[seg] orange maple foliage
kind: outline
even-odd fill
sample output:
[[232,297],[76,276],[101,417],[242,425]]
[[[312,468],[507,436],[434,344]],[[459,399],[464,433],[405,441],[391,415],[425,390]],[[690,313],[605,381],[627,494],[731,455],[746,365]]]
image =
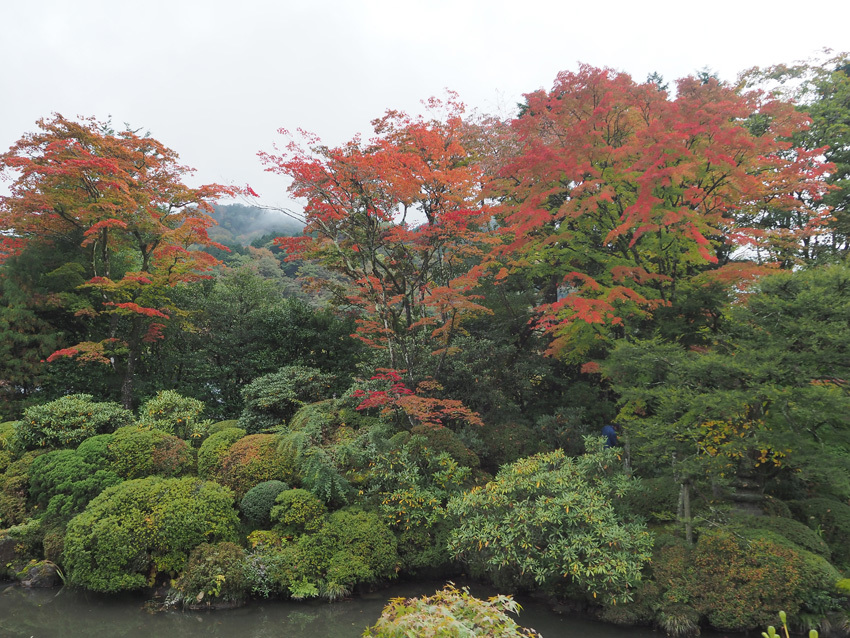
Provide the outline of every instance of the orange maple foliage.
[[277,239],[290,259],[315,258],[346,278],[351,288],[344,301],[362,309],[366,317],[358,323],[357,337],[371,346],[387,348],[390,366],[411,369],[413,353],[405,344],[409,337],[424,338],[445,347],[468,317],[489,312],[471,292],[476,283],[467,277],[470,262],[479,259],[490,237],[485,230],[489,213],[481,203],[484,175],[465,146],[476,130],[463,118],[463,106],[452,98],[446,103],[431,99],[428,106],[443,112],[430,120],[392,111],[373,122],[375,137],[365,143],[357,138],[338,148],[325,147],[313,136],[300,132],[306,146],[291,141],[278,154],[260,153],[269,170],[291,178],[290,194],[305,201],[303,237]]
[[[480,270],[490,269],[503,279],[505,267],[548,282],[546,305],[540,306],[541,326],[556,336],[554,351],[562,351],[572,343],[576,322],[609,326],[641,317],[674,298],[678,281],[727,262],[734,251],[747,247],[770,251],[777,241],[800,241],[804,235],[820,232],[830,211],[814,205],[827,188],[823,179],[829,169],[816,152],[789,148],[786,138],[807,125],[807,119],[789,104],[754,93],[740,93],[711,79],[704,83],[692,77],[679,80],[676,96],[671,98],[654,83],[636,84],[627,74],[583,65],[578,72],[559,73],[552,90],[527,94],[524,112],[511,123],[516,142],[513,156],[502,165],[497,192],[504,202],[498,210],[503,240]],[[767,208],[786,210],[798,220],[797,226],[784,233],[766,233],[747,224]],[[803,190],[810,195],[804,199],[793,195]],[[555,292],[569,283],[564,295]]]
[[[130,382],[142,335],[149,341],[162,333],[151,320],[170,318],[162,308],[165,291],[176,284],[205,276],[219,262],[201,249],[212,244],[206,230],[216,222],[210,217],[213,201],[234,191],[216,184],[192,188],[182,181],[193,171],[179,164],[177,154],[154,139],[130,131],[116,132],[93,118],[75,121],[54,113],[53,118],[38,120],[38,131],[26,134],[0,158],[0,171],[12,176],[10,195],[0,199],[0,230],[4,235],[2,255],[22,251],[30,241],[49,244],[59,238],[78,240],[88,259],[88,282],[83,286],[100,291],[101,306],[76,311],[91,316],[103,312],[131,317],[129,332],[122,341],[128,358],[125,386]],[[108,339],[58,351],[49,361],[59,356],[78,356],[85,360],[113,364],[113,357],[104,354],[115,351],[112,334]],[[125,405],[130,400],[125,390]]]

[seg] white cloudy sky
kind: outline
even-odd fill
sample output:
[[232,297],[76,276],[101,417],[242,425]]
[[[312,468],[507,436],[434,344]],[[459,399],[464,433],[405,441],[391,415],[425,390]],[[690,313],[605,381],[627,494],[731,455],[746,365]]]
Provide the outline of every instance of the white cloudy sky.
[[142,128],[179,153],[183,162],[198,169],[197,182],[250,183],[268,204],[286,204],[284,181],[264,173],[256,157],[257,150],[270,150],[279,127],[308,129],[334,145],[369,129],[369,122],[390,107],[415,112],[420,100],[453,88],[468,105],[482,111],[508,113],[524,92],[550,87],[557,71],[576,68],[578,62],[621,69],[642,80],[653,70],[671,81],[707,66],[729,81],[745,68],[806,58],[826,47],[850,51],[850,4],[847,0],[795,1],[588,0],[277,0],[0,0],[0,151],[5,150],[42,117],[56,111],[66,116],[94,116]]

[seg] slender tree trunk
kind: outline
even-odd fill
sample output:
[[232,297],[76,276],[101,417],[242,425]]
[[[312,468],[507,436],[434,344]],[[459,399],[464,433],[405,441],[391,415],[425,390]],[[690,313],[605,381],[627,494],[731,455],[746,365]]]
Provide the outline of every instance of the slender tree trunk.
[[127,342],[128,348],[127,363],[121,388],[121,398],[122,406],[128,410],[133,410],[134,385],[136,368],[140,347],[142,324],[142,319],[134,317],[132,320],[132,328]]

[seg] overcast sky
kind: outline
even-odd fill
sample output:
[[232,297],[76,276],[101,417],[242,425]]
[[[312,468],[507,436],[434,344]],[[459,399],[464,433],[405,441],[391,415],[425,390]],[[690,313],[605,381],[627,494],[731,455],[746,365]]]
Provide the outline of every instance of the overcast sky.
[[640,81],[655,70],[671,81],[708,66],[724,80],[733,80],[742,69],[810,57],[824,47],[850,51],[850,0],[808,2],[735,0],[690,1],[464,0],[139,0],[0,0],[0,150],[4,150],[54,111],[68,117],[91,116],[141,128],[180,154],[182,162],[197,169],[195,183],[251,184],[266,204],[287,204],[284,180],[264,173],[255,153],[272,148],[278,127],[306,129],[337,145],[359,132],[370,133],[369,121],[391,108],[415,112],[424,98],[455,89],[468,106],[484,112],[509,114],[523,93],[551,86],[558,70],[575,70],[579,62],[624,70]]

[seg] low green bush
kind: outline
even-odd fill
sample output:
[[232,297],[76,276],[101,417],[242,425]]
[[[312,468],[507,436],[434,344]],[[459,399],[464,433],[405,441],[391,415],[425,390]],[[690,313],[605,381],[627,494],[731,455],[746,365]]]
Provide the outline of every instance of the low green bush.
[[466,588],[459,590],[450,583],[432,596],[405,599],[401,598],[394,599],[384,609],[376,624],[366,629],[363,636],[367,638],[405,638],[412,636],[423,638],[449,636],[466,637],[515,638],[540,636],[535,630],[519,626],[508,614],[518,614],[522,608],[509,596],[495,596],[486,601],[473,597]]
[[829,560],[831,553],[828,544],[813,530],[804,524],[792,519],[786,518],[763,516],[739,516],[730,521],[731,528],[747,538],[757,538],[765,532],[771,532],[793,544],[797,548],[806,550]]
[[335,511],[326,517],[322,526],[314,533],[306,534],[280,550],[281,559],[275,572],[275,576],[281,590],[286,591],[294,598],[301,598],[318,596],[333,600],[349,594],[357,585],[375,583],[395,577],[400,564],[395,537],[377,514],[353,509]]
[[202,418],[206,405],[201,401],[193,398],[185,397],[173,390],[163,390],[143,403],[139,409],[138,425],[147,429],[156,429],[176,436],[184,440],[199,440],[206,436],[211,422]]
[[275,530],[285,536],[297,536],[306,532],[316,531],[321,525],[323,518],[327,511],[324,503],[310,491],[303,489],[290,489],[280,492],[275,498],[273,506],[270,511],[270,519],[275,526]]
[[240,508],[246,520],[255,527],[265,527],[271,523],[270,514],[276,498],[282,492],[289,489],[288,485],[278,480],[273,480],[260,483],[247,491],[240,503]]
[[83,511],[88,503],[105,489],[121,482],[121,478],[107,466],[87,462],[84,456],[75,450],[56,450],[37,457],[30,467],[30,480],[29,495],[30,501],[40,512],[40,516],[51,524],[62,526],[73,517]]
[[0,529],[24,523],[28,517],[27,507],[30,481],[30,469],[33,462],[44,451],[31,451],[23,454],[16,460],[10,463],[4,474],[0,476]]
[[184,568],[191,550],[203,543],[235,541],[239,524],[232,491],[217,484],[192,477],[180,478],[151,477],[126,481],[107,489],[90,502],[83,512],[69,522],[64,540],[65,566],[69,583],[94,591],[109,592],[138,589],[153,583],[158,574],[175,575]]
[[117,430],[108,447],[113,469],[121,478],[132,479],[155,475],[166,477],[177,477],[195,473],[196,466],[194,454],[188,443],[177,437],[158,430],[147,430],[132,425]]
[[112,432],[121,427],[132,424],[134,420],[132,413],[113,402],[95,402],[90,394],[76,394],[66,396],[48,403],[27,408],[24,412],[23,418],[15,426],[15,444],[24,449],[30,450],[35,449],[76,447],[85,439],[94,435]]
[[202,444],[198,451],[197,466],[199,476],[214,480],[218,478],[222,469],[221,462],[233,443],[246,436],[246,431],[240,428],[228,427],[211,434]]
[[828,545],[832,554],[832,562],[845,571],[850,570],[850,545],[847,541],[848,530],[850,530],[850,506],[842,502],[820,497],[788,502],[789,506],[796,519],[804,523],[819,534]]
[[277,480],[290,484],[299,483],[293,454],[279,448],[275,435],[267,434],[254,434],[239,439],[233,443],[220,459],[220,470],[213,473],[218,481],[231,488],[239,499],[255,485],[265,481]]

